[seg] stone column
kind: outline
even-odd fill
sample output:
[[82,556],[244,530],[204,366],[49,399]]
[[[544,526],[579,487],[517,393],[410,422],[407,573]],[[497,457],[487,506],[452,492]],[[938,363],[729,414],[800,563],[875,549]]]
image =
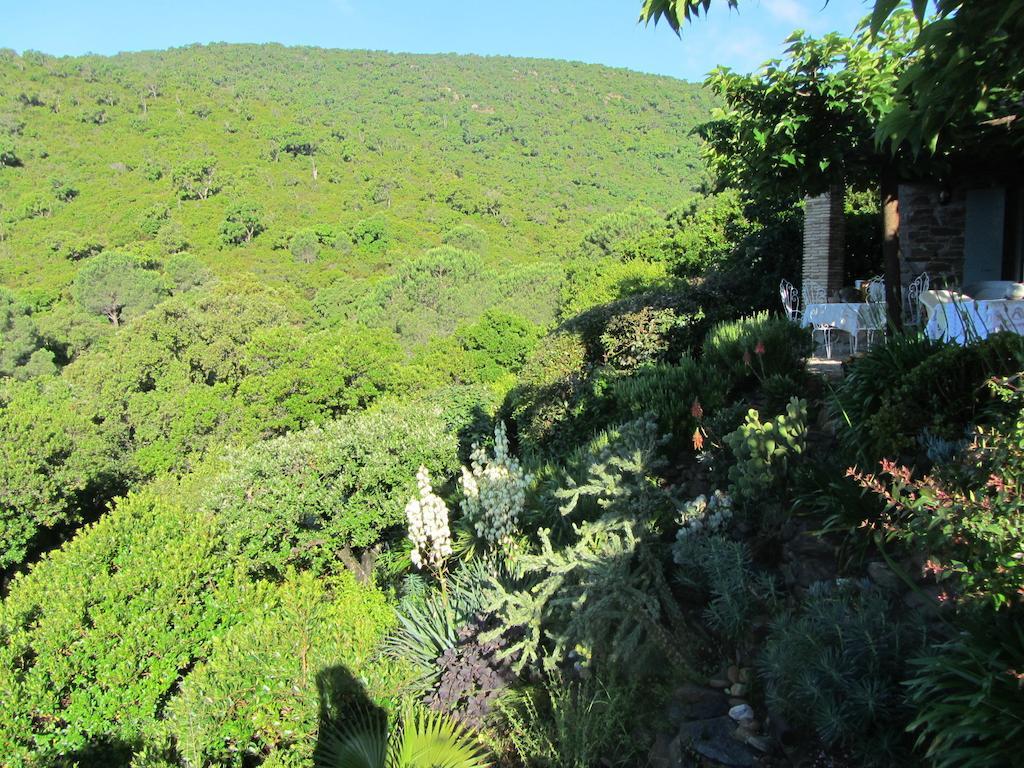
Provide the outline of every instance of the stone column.
[[803,290],[813,287],[822,287],[829,296],[843,288],[845,236],[844,207],[844,188],[834,186],[830,192],[817,196],[805,198],[802,279]]

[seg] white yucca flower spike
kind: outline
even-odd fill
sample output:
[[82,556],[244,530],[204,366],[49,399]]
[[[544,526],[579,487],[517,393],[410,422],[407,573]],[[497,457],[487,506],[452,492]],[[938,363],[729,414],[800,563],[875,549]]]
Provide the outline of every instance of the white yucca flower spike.
[[412,545],[411,559],[416,568],[428,567],[436,569],[443,565],[448,556],[452,555],[451,537],[449,525],[449,511],[444,501],[433,493],[428,470],[421,465],[416,477],[420,497],[410,499],[405,508],[408,525],[408,537]]
[[518,529],[519,517],[524,508],[526,491],[532,479],[522,468],[518,460],[510,454],[505,424],[499,421],[494,432],[494,456],[490,457],[484,447],[474,444],[469,468],[462,467],[462,486],[464,498],[460,507],[479,537],[492,546],[510,541]]

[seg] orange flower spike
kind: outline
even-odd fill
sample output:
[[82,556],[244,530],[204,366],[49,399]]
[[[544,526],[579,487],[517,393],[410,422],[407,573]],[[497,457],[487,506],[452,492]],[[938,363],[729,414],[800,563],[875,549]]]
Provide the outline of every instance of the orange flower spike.
[[702,449],[704,444],[704,437],[699,427],[694,433],[692,439],[694,448],[697,452]]
[[704,414],[703,409],[698,399],[695,398],[691,407],[691,414],[695,419],[700,420],[703,418]]

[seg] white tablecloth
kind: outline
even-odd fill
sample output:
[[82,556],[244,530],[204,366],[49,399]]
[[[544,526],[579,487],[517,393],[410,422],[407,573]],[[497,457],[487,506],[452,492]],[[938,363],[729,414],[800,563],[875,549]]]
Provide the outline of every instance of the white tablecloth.
[[986,339],[991,333],[1001,331],[1012,331],[1024,335],[1024,300],[978,300],[966,299],[937,305],[931,312],[925,331],[929,338],[955,342],[961,344],[974,340]]
[[885,305],[877,303],[828,303],[824,304],[810,304],[806,306],[801,321],[803,325],[809,327],[827,325],[855,336],[862,330],[880,330],[885,327],[886,317]]

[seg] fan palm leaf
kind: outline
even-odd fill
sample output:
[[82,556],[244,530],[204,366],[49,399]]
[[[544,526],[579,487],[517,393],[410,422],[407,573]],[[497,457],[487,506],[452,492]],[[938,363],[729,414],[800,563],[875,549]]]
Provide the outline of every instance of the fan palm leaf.
[[314,758],[315,768],[488,768],[491,764],[484,749],[479,745],[471,732],[441,713],[419,710],[406,712],[401,723],[389,734],[385,718],[381,716],[361,716],[352,718],[342,723],[322,726]]

